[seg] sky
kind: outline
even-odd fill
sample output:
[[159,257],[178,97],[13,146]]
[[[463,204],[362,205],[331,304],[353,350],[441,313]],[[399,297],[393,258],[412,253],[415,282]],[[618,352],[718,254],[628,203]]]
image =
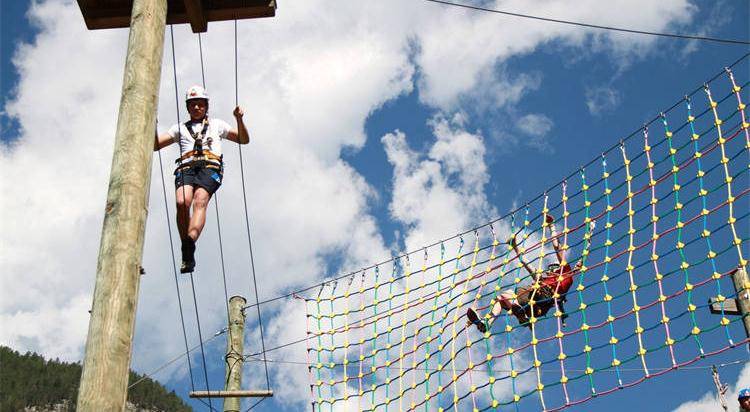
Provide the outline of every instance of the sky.
[[[749,51],[746,46],[647,37],[538,22],[414,1],[316,1],[280,3],[276,18],[238,22],[239,98],[252,139],[243,149],[243,165],[234,146],[227,145],[225,182],[209,211],[207,228],[199,241],[195,285],[203,339],[221,329],[225,320],[225,295],[241,294],[254,302],[240,170],[243,166],[259,299],[271,298],[421,247],[481,224],[524,204],[591,160]],[[127,30],[87,31],[75,1],[2,2],[0,13],[0,125],[2,145],[2,233],[0,237],[0,344],[74,362],[83,357],[122,78]],[[168,226],[176,237],[171,176],[176,149],[173,145],[154,157],[143,265],[148,273],[141,280],[132,365],[140,373],[151,372],[185,350],[175,284],[179,285],[189,346],[199,343],[190,280],[173,276]],[[491,8],[605,25],[748,40],[750,4],[736,1],[580,1],[574,9],[565,1],[532,2],[511,0],[474,2]],[[706,369],[683,369],[570,409],[715,410],[713,383]],[[172,65],[171,30],[166,32],[158,117],[161,131],[186,115],[181,99],[185,89],[202,81],[198,41],[186,25],[173,27],[176,68]],[[202,39],[206,85],[211,96],[211,115],[230,121],[235,99],[233,23],[211,23]],[[269,365],[276,397],[260,405],[259,410],[298,410],[309,406],[307,367]],[[299,301],[289,299],[262,306],[267,347],[304,337],[304,312]],[[191,387],[191,371],[198,386],[203,384],[200,352],[193,353],[190,372],[183,357],[153,376],[185,398]],[[223,379],[223,335],[205,345],[211,385],[216,388]],[[722,379],[730,384],[730,405],[738,386],[750,386],[750,369],[741,363],[721,368]],[[745,348],[735,348],[699,365],[748,359]],[[249,314],[246,350],[258,349],[257,316]],[[304,345],[276,353],[277,358],[305,359]],[[247,382],[259,385],[260,364],[247,364]],[[747,60],[734,71],[740,82],[750,81]],[[207,409],[193,400],[196,410]],[[162,192],[162,174],[168,191]]]

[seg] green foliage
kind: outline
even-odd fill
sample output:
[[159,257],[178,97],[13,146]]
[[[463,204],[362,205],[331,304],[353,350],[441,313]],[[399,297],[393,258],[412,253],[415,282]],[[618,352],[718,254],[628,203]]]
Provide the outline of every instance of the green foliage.
[[[43,407],[61,403],[67,400],[71,410],[75,410],[78,389],[81,372],[81,365],[76,363],[68,363],[57,360],[46,360],[40,355],[29,352],[23,355],[5,346],[0,346],[0,412],[22,411],[27,406]],[[157,382],[148,377],[128,391],[128,401],[142,408],[157,411],[193,411],[173,391],[169,392]],[[144,376],[130,371],[129,384],[139,380]]]

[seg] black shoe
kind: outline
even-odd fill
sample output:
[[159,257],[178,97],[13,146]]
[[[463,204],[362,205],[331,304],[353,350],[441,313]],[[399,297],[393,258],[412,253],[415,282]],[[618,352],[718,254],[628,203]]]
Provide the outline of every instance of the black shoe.
[[525,309],[517,304],[513,304],[511,311],[514,316],[518,319],[520,326],[524,326],[530,328],[531,328],[531,324],[528,317]]
[[180,273],[184,274],[193,272],[195,267],[195,261],[183,261],[181,265],[180,272]]
[[467,308],[467,318],[470,324],[474,324],[481,333],[486,333],[487,328],[483,321],[479,317],[475,310],[472,308]]
[[182,264],[180,270],[181,273],[190,273],[194,271],[195,265],[194,253],[195,251],[195,242],[191,239],[187,239],[182,242]]

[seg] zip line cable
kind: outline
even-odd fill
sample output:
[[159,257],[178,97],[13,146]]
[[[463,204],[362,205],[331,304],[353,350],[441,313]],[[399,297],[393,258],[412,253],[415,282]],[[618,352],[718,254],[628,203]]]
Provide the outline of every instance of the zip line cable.
[[[431,248],[446,242],[474,232],[480,229],[494,224],[515,214],[524,209],[525,205],[541,199],[545,193],[554,189],[578,174],[580,169],[586,168],[599,161],[600,157],[595,157],[533,198],[528,200],[522,205],[490,221],[422,247],[392,257],[366,267],[345,273],[333,278],[327,279],[312,285],[281,295],[258,302],[257,305],[262,305],[289,298],[325,285],[389,263],[403,258],[409,255],[420,252],[426,248]],[[668,108],[652,118],[626,136],[603,151],[601,155],[606,155],[634,137],[640,135],[644,127],[648,127],[653,123],[661,119],[661,114],[667,114],[684,103],[685,99],[691,97],[713,82],[727,70],[733,68],[749,57],[750,53],[746,53],[705,82],[700,86],[696,87]],[[245,310],[257,304],[253,304],[244,306]]]
[[[171,228],[169,221],[168,204],[166,194],[166,186],[164,181],[161,152],[159,151],[160,172],[161,176],[164,195],[165,208],[167,212],[166,216],[171,250],[173,267],[180,309],[180,315],[185,343],[186,353],[188,360],[189,372],[191,380],[191,387],[194,392],[195,386],[190,359],[183,314],[175,261],[174,256],[174,251]],[[179,96],[177,83],[175,51],[173,25],[170,25],[170,37],[171,41],[175,95],[176,111],[178,130],[180,126]],[[191,272],[190,277],[198,328],[201,352],[204,369],[204,373],[207,391],[209,389],[209,385],[206,367],[205,355],[202,336],[200,328],[200,323],[195,295],[195,289],[192,274]],[[212,411],[214,410],[210,397],[207,405]],[[185,195],[184,186],[183,187],[183,200]],[[206,404],[204,400],[200,399],[201,403]]]
[[[194,274],[190,271],[190,281],[194,305],[194,309],[196,318],[196,323],[201,351],[201,356],[203,365],[204,377],[207,391],[210,391],[210,386],[207,369],[207,364],[205,354],[205,349],[203,344],[202,331],[198,307],[197,296],[195,290]],[[176,108],[178,119],[178,134],[180,129],[179,114],[179,99],[177,96],[177,90],[175,87],[176,93]],[[185,185],[181,185],[184,201],[186,198],[186,194]],[[208,406],[213,412],[213,409],[211,398],[208,398]],[[202,51],[201,49],[201,67],[203,73]],[[177,84],[175,73],[175,85]],[[202,78],[205,85],[205,77]],[[200,44],[200,37],[199,39],[199,46]],[[175,68],[175,72],[176,74],[176,66]]]
[[[220,219],[218,193],[214,193],[212,197],[214,201],[214,207],[216,216],[217,228],[217,234],[219,246],[219,253],[225,298],[226,313],[227,315],[227,324],[230,323],[229,298],[227,285],[225,265],[223,250],[223,240],[221,230],[221,223]],[[198,40],[201,69],[202,87],[206,90],[205,72],[201,38],[201,34],[198,32]]]
[[695,35],[690,35],[671,33],[656,32],[592,24],[530,15],[471,5],[441,0],[425,0],[423,1],[444,5],[469,9],[473,10],[499,14],[515,17],[576,26],[605,30],[644,35],[691,40],[698,40],[729,44],[746,45],[750,45],[750,41],[733,39],[726,39]]
[[[189,353],[199,348],[201,344],[197,344],[191,348],[186,347],[186,351],[179,354],[170,360],[166,362],[158,367],[147,373],[138,380],[129,385],[127,389],[130,389],[147,379],[150,378],[168,366],[172,364],[180,359],[184,356],[188,356],[189,360]],[[201,343],[206,343],[227,332],[227,328],[218,331],[213,335],[209,338]],[[199,398],[200,401],[205,402],[201,399]],[[190,373],[192,374],[192,370]]]
[[[252,355],[245,355],[245,361],[264,362],[269,362],[283,364],[297,365],[311,367],[317,364],[313,362],[297,361],[272,359],[258,358]],[[727,367],[739,364],[746,363],[748,359],[740,359],[719,364],[706,366],[683,366],[677,370],[703,370],[710,369],[714,366],[718,367]],[[643,372],[643,368],[617,368],[622,372]],[[559,369],[555,368],[539,368],[542,372],[559,373]],[[410,370],[421,371],[437,371],[442,370],[437,368],[413,368]],[[493,369],[493,372],[504,373],[512,373],[512,369]],[[664,367],[662,368],[649,368],[650,370],[657,371],[668,370],[675,369],[672,367]],[[585,372],[585,369],[570,369],[566,368],[567,371],[574,372]],[[386,366],[383,368],[394,370],[398,370],[399,366]],[[465,372],[471,369],[456,369],[457,372]],[[601,371],[615,372],[615,369],[605,369]],[[355,368],[351,366],[349,368]]]
[[[184,340],[185,350],[189,353],[181,296],[174,253],[174,247],[172,237],[171,224],[169,214],[169,210],[167,198],[161,151],[157,151],[159,162],[160,175],[161,179],[165,209],[165,217],[168,230],[171,258],[180,314],[180,318]],[[170,31],[172,51],[172,56],[174,80],[175,94],[176,104],[179,105],[178,100],[176,76],[175,50],[174,45],[173,26],[170,24]],[[188,356],[188,363],[190,374],[192,387],[194,391],[194,381],[192,373],[192,364]],[[176,116],[179,124],[179,110]]]
[[[261,342],[262,354],[266,352],[264,340],[264,334],[262,318],[260,310],[257,280],[255,268],[249,217],[244,168],[242,145],[238,143],[238,148],[240,164],[241,179],[243,200],[246,228],[250,258],[253,287],[255,298]],[[234,22],[234,63],[235,85],[235,106],[239,106],[238,79],[238,60],[237,19]],[[264,363],[264,368],[267,386],[267,390],[270,390],[270,381],[267,363]]]

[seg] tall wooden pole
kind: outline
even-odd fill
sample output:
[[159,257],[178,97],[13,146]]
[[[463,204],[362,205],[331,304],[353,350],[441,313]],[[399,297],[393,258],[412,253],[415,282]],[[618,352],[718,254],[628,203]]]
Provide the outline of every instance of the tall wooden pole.
[[747,286],[750,286],[746,270],[742,266],[735,271],[731,275],[737,296],[736,300],[738,309],[743,318],[743,322],[747,337],[750,337],[750,288]]
[[[243,353],[244,341],[244,333],[245,317],[243,309],[246,303],[246,299],[240,296],[233,296],[229,302],[229,333],[227,337],[226,367],[225,382],[225,391],[239,391],[241,387],[242,369],[244,361]],[[224,412],[240,412],[241,399],[237,397],[226,397],[224,401]]]
[[155,119],[157,107],[167,7],[167,0],[134,0],[131,17],[130,31],[109,187],[99,253],[93,303],[77,404],[77,411],[122,411],[125,406],[144,238],[154,137]]

